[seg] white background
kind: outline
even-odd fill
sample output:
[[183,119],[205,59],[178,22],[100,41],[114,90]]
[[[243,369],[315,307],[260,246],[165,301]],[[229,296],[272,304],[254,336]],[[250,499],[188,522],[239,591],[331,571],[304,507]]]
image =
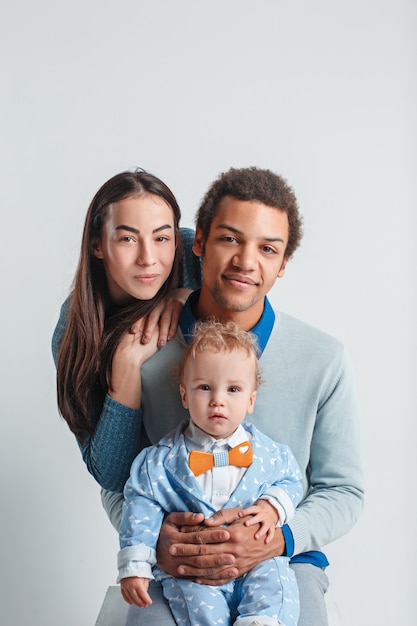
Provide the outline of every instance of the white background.
[[84,216],[93,194],[104,181],[119,171],[141,165],[169,183],[183,208],[183,225],[193,226],[194,213],[211,180],[230,166],[259,165],[284,175],[296,192],[305,221],[305,240],[271,297],[276,306],[339,337],[346,343],[356,369],[362,413],[363,454],[366,471],[367,497],[364,513],[352,532],[326,549],[332,564],[329,572],[344,625],[413,626],[417,623],[415,583],[416,541],[415,439],[416,397],[416,251],[416,126],[417,4],[411,0],[312,0],[110,1],[96,0],[0,2],[1,138],[1,406],[1,588],[0,619],[5,626],[26,625],[92,626],[108,585],[115,584],[117,537],[100,506],[98,486],[85,469],[73,436],[58,416],[50,339],[62,302],[70,287],[78,255]]

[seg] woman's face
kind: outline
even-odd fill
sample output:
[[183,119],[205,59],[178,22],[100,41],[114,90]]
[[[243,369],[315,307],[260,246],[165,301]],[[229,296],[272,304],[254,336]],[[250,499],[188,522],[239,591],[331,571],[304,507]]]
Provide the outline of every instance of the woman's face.
[[126,304],[133,299],[148,300],[154,297],[167,279],[171,271],[175,254],[175,226],[172,208],[160,197],[152,194],[142,194],[126,198],[109,206],[100,241],[95,244],[92,252],[97,258],[102,259],[106,273],[110,295],[114,303],[121,305]]

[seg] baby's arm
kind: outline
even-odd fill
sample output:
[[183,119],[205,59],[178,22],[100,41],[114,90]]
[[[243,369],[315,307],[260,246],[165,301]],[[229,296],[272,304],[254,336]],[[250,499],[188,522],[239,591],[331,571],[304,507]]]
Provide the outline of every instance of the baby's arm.
[[132,576],[120,580],[121,593],[125,601],[129,604],[134,604],[140,608],[145,608],[152,604],[152,599],[148,593],[149,579],[140,577]]
[[276,527],[279,520],[279,514],[276,508],[266,499],[260,499],[253,505],[239,512],[239,517],[246,518],[244,522],[246,526],[252,526],[256,524],[260,524],[260,529],[254,534],[255,540],[265,536],[265,543],[270,543],[274,536]]
[[274,536],[276,527],[285,524],[293,516],[295,508],[302,498],[303,488],[300,469],[296,460],[289,447],[283,444],[276,443],[277,452],[273,459],[275,463],[271,471],[269,484],[260,497],[253,505],[241,511],[240,517],[252,516],[244,521],[245,526],[251,526],[255,524],[261,524],[254,537],[258,539],[265,536],[265,543],[270,543]]

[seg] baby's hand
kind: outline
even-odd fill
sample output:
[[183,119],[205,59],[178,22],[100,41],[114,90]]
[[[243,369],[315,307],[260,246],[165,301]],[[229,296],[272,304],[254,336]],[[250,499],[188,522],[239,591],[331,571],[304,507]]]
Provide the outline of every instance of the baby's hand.
[[124,599],[128,604],[134,604],[140,608],[145,608],[152,604],[152,600],[148,593],[149,579],[138,577],[127,577],[120,580],[121,593]]
[[243,510],[239,513],[239,517],[243,517],[252,516],[244,521],[246,526],[252,526],[256,524],[261,526],[254,536],[256,540],[264,536],[266,544],[271,542],[275,533],[275,528],[279,518],[277,510],[266,500],[260,499],[253,505]]

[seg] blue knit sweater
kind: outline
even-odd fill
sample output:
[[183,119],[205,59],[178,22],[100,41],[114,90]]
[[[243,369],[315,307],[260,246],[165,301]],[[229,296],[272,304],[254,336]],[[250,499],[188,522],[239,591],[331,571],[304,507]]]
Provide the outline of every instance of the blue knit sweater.
[[[93,407],[91,419],[97,424],[93,437],[86,433],[80,447],[83,459],[89,471],[103,488],[115,491],[122,492],[126,481],[129,475],[131,465],[139,450],[149,443],[146,434],[142,432],[142,411],[129,408],[119,403],[107,395],[103,405]],[[187,228],[180,228],[180,233],[183,245],[183,254],[179,270],[178,285],[197,290],[201,284],[201,260],[192,253],[192,247],[194,239],[194,230]],[[52,337],[52,350],[55,364],[57,360],[59,347],[66,327],[70,300],[70,295],[63,304],[61,308],[60,316]]]

